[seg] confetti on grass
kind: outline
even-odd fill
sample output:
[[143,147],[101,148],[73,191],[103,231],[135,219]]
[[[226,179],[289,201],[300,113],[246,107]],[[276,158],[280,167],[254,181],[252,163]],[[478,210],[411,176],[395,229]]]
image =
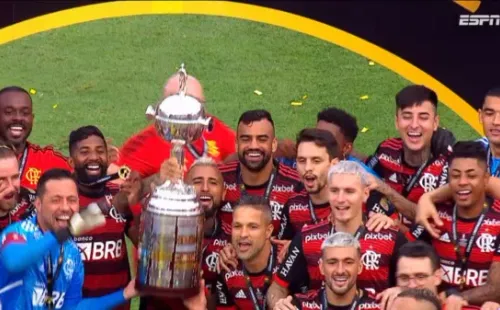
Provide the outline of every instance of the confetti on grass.
[[362,133],[366,133],[369,129],[367,127],[363,127],[361,131]]
[[259,96],[263,95],[262,94],[262,92],[258,90],[255,90],[254,93],[255,94]]
[[37,93],[37,90],[33,88],[30,88],[29,92],[31,92],[29,93],[33,95]]
[[52,106],[54,110],[55,109],[58,107],[58,104],[55,104]]
[[371,61],[370,60],[368,64],[371,66],[374,66],[375,64],[375,62]]
[[359,98],[362,100],[366,100],[370,97],[368,95],[364,95]]
[[292,101],[291,104],[293,106],[301,106],[303,103],[299,101]]

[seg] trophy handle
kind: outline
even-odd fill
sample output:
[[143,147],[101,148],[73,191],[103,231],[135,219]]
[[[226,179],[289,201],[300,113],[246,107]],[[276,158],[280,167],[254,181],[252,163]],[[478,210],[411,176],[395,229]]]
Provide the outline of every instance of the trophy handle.
[[175,157],[181,168],[183,171],[184,163],[184,146],[186,143],[184,140],[174,139],[171,142],[172,146],[171,153],[171,157]]

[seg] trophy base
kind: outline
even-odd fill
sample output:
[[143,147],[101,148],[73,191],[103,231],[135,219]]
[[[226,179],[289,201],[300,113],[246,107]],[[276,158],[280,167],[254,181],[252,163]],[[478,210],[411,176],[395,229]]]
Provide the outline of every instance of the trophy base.
[[176,298],[184,299],[189,298],[195,296],[199,293],[200,289],[199,285],[192,288],[175,289],[173,288],[162,288],[145,285],[141,285],[136,279],[135,288],[139,291],[141,295],[157,297]]

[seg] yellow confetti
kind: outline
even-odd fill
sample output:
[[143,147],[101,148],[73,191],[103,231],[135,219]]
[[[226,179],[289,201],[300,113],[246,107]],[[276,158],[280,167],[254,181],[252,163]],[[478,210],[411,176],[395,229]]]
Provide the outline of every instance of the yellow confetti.
[[363,127],[361,131],[363,133],[367,132],[369,129],[367,127]]
[[362,100],[366,100],[370,97],[368,95],[364,95],[359,98]]
[[374,66],[375,64],[375,62],[371,61],[370,60],[368,64],[371,66]]
[[258,90],[255,90],[254,93],[259,96],[262,95],[262,92]]
[[308,95],[306,94],[301,98],[304,100],[308,98]]
[[293,106],[301,106],[303,103],[299,101],[292,101],[291,104]]
[[29,92],[31,93],[29,94],[33,94],[33,95],[37,93],[37,90],[33,88],[30,88]]
[[53,109],[56,109],[58,106],[58,104],[54,104],[53,107]]

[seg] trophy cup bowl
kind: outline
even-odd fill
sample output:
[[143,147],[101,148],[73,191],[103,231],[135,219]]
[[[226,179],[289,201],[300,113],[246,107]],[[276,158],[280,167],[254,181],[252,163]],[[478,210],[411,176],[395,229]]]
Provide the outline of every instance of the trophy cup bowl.
[[[187,185],[180,180],[174,182],[168,181],[157,187],[151,195],[146,208],[141,216],[140,237],[138,248],[139,261],[137,268],[136,286],[139,291],[148,295],[176,298],[187,298],[198,294],[202,254],[204,212],[198,201],[196,192],[193,186]],[[166,97],[156,108],[149,106],[146,114],[155,121],[155,126],[160,136],[172,144],[171,155],[176,157],[181,165],[183,164],[183,147],[185,143],[190,143],[200,138],[203,132],[210,124],[210,118],[205,118],[203,106],[199,101],[192,97],[186,95],[182,93]]]

